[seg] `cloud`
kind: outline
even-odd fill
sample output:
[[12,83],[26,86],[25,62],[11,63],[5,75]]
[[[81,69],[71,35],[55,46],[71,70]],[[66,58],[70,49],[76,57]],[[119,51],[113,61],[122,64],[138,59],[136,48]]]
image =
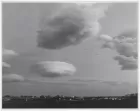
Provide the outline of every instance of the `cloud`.
[[[20,82],[24,81],[24,77],[20,76],[22,75],[14,74],[10,74],[12,73],[8,70],[11,68],[11,65],[7,63],[6,62],[2,62],[2,73],[5,75],[2,76],[3,80],[4,83],[19,82]],[[15,51],[7,49],[3,49],[2,55],[3,57],[3,61],[6,59],[6,60],[11,58],[12,57],[16,56],[19,54],[15,52]]]
[[4,60],[7,59],[9,59],[10,58],[18,55],[19,54],[15,52],[15,51],[7,49],[3,49],[2,56]]
[[87,83],[97,82],[100,83],[98,82],[102,83],[115,86],[115,85],[128,84],[130,83],[123,81],[112,81],[108,80],[96,79],[70,79],[72,80],[68,80],[74,82]]
[[6,74],[8,75],[3,75],[3,82],[5,83],[18,82],[23,82],[24,81],[24,77],[20,76],[22,75],[14,74]]
[[118,56],[117,55],[114,59],[118,61],[119,65],[121,65],[121,69],[124,70],[134,70],[138,68],[138,64],[137,61],[138,63],[137,59],[135,59],[132,57]]
[[101,80],[95,79],[71,79],[68,81],[79,82],[96,82]]
[[41,26],[40,31],[39,29],[38,34],[37,41],[38,47],[48,49],[60,49],[71,45],[75,45],[80,43],[90,37],[94,37],[97,36],[98,32],[99,32],[101,27],[99,23],[99,19],[101,19],[105,14],[105,12],[108,8],[109,4],[101,4],[103,5],[95,4],[87,4],[89,3],[81,4],[72,4],[74,3],[66,5],[63,6],[50,16],[47,15],[43,15],[45,21],[42,21],[40,22]]
[[2,67],[9,68],[11,67],[11,65],[5,62],[2,62]]
[[113,38],[111,36],[103,34],[104,35],[101,35],[97,38],[98,40],[103,42],[102,48],[106,48],[113,49],[115,48],[115,43],[114,45]]
[[82,86],[87,84],[82,83],[70,82],[66,80],[56,80],[54,81],[46,80],[43,78],[27,78],[26,80],[26,84],[27,82],[30,83],[40,83],[53,84],[66,85],[82,85]]
[[115,45],[114,47],[114,43],[110,42],[107,42],[103,44],[102,47],[103,48],[105,48],[114,49]]
[[31,67],[31,71],[32,73],[36,73],[44,77],[49,77],[51,78],[65,76],[69,76],[73,75],[76,71],[76,68],[71,64],[63,62],[55,61],[45,61],[38,63],[34,65]]
[[101,35],[97,38],[100,40],[107,42],[111,42],[113,39],[111,36],[103,34],[104,35]]
[[[15,51],[7,49],[3,49],[2,56],[3,61],[4,61],[18,55]],[[5,74],[9,73],[9,69],[11,68],[11,65],[5,62],[2,62],[2,73]]]
[[123,43],[115,43],[116,49],[117,52],[121,55],[128,57],[132,57],[137,58],[137,49],[136,51],[137,48],[135,47],[137,46],[131,43],[121,42]]
[[109,85],[113,85],[112,86],[124,84],[123,82],[115,81],[103,81],[105,80],[99,82],[107,84]]
[[111,37],[107,35],[101,35],[99,38],[99,40],[102,40],[104,42],[102,46],[102,48],[108,48],[116,51],[118,55],[115,58],[114,56],[114,60],[117,60],[122,67],[121,69],[124,70],[132,70],[137,69],[138,66],[137,61],[138,57],[137,40],[137,30],[129,30],[127,31],[126,31],[122,33],[117,36],[113,37]]
[[[137,29],[131,29],[127,30],[123,32],[116,37],[119,39],[123,39],[121,40],[125,39],[132,38],[132,39],[136,39],[138,36],[138,34]],[[127,37],[128,38],[126,38],[126,37]]]
[[11,65],[5,62],[2,62],[2,74],[10,73],[9,72],[9,68],[10,70]]

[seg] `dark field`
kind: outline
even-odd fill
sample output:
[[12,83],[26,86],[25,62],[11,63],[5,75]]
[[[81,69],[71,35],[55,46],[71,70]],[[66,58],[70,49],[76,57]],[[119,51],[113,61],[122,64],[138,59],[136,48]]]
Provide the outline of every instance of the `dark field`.
[[72,99],[74,100],[62,100],[65,99],[60,97],[54,98],[55,97],[49,98],[41,98],[25,100],[26,99],[17,99],[6,101],[3,100],[3,108],[138,108],[138,103],[137,96],[132,96],[134,97],[126,97],[122,99],[119,97],[120,99],[113,100],[111,99],[104,99],[102,96],[99,100],[99,98],[94,98],[96,99],[92,100],[89,98],[85,100],[84,99],[80,100]]

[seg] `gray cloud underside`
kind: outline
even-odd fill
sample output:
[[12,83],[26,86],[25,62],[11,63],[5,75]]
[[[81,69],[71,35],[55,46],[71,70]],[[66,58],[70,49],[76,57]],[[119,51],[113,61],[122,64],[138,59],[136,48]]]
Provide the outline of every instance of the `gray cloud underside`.
[[82,4],[81,5],[75,4],[70,4],[66,6],[63,6],[50,16],[44,15],[42,17],[47,16],[46,19],[44,17],[43,22],[41,29],[36,33],[38,33],[37,42],[38,47],[48,49],[60,49],[71,45],[75,45],[80,43],[84,40],[90,37],[95,37],[98,33],[100,29],[100,25],[98,21],[101,18],[106,14],[104,13],[108,8],[109,4],[100,5],[96,5]]

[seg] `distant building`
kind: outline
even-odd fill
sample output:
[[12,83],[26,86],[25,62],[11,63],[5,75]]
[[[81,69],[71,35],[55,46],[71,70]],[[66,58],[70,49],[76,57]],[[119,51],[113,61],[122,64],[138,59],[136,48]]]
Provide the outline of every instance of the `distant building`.
[[3,97],[3,101],[10,101],[12,99],[9,97]]

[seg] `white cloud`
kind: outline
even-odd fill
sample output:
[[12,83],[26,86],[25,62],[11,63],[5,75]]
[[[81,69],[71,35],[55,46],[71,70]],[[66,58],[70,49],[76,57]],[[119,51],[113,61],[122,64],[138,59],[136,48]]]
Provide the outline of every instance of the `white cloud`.
[[111,42],[113,39],[111,36],[103,34],[104,35],[101,35],[97,38],[100,40],[107,42]]
[[2,74],[6,74],[9,73],[9,68],[10,70],[11,65],[5,62],[2,62]]
[[2,73],[5,74],[9,73],[9,68],[10,70],[11,65],[3,61],[7,61],[6,60],[18,55],[15,51],[7,49],[3,49],[2,54],[2,60],[3,58],[2,67]]
[[71,3],[73,4],[68,4],[63,6],[50,16],[47,15],[43,15],[45,21],[43,21],[43,24],[41,20],[40,25],[41,23],[41,28],[38,32],[38,37],[37,41],[38,47],[48,49],[60,49],[68,46],[77,44],[90,37],[95,37],[98,33],[99,32],[101,27],[99,23],[99,19],[103,17],[105,14],[105,12],[108,8],[109,4],[100,4],[102,5],[96,4],[91,4],[86,3],[82,4],[77,4]]
[[121,69],[124,70],[132,70],[137,69],[138,66],[137,65],[138,54],[137,37],[137,30],[128,30],[130,31],[126,31],[117,36],[113,37],[112,37],[105,35],[101,35],[99,38],[99,40],[102,40],[104,42],[102,46],[102,48],[109,48],[116,51],[119,54],[113,59],[117,60],[122,67]]
[[2,62],[2,67],[9,68],[11,67],[11,65],[5,62]]
[[9,59],[10,58],[18,55],[15,51],[7,49],[3,49],[2,55],[4,60],[7,59]]
[[37,73],[44,77],[53,77],[51,78],[55,77],[68,76],[69,76],[73,75],[76,71],[76,68],[71,64],[63,62],[55,61],[45,61],[38,63],[34,65],[31,67],[31,71],[34,73]]
[[[22,75],[15,74],[11,74],[9,70],[11,67],[11,65],[7,63],[6,62],[2,62],[2,73],[5,75],[2,76],[3,80],[4,83],[19,82],[20,82],[24,81],[24,77],[20,76]],[[2,55],[3,57],[3,61],[6,59],[6,60],[11,58],[12,57],[19,55],[15,52],[15,51],[7,49],[3,49]]]
[[18,82],[23,82],[24,81],[24,77],[20,76],[22,75],[14,74],[5,74],[7,75],[3,75],[3,82],[5,83]]

